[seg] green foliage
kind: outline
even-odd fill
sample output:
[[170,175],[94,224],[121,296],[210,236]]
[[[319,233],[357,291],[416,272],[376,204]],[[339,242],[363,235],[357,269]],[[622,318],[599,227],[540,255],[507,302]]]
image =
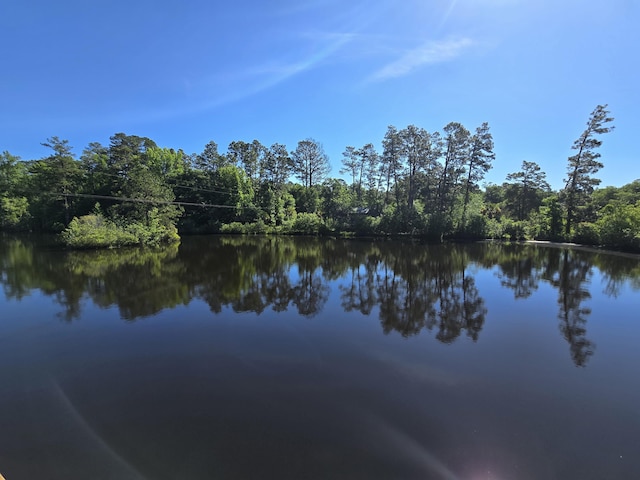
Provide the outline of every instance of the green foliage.
[[609,204],[602,209],[601,216],[596,223],[603,244],[615,247],[629,249],[640,249],[640,201],[634,205]]
[[486,237],[492,239],[500,239],[504,238],[504,227],[502,223],[499,219],[493,218],[487,218],[485,226],[486,232]]
[[343,180],[333,179],[323,182],[321,193],[323,214],[334,221],[337,229],[344,229],[349,226],[349,222],[354,209],[354,197],[352,192]]
[[12,155],[7,151],[0,153],[0,195],[15,196],[23,193],[26,180],[27,170],[25,162],[20,161],[20,158]]
[[146,223],[137,222],[129,223],[124,227],[126,231],[132,234],[137,238],[138,244],[146,246],[158,246],[162,244],[179,242],[180,238],[175,225],[159,212],[157,208],[153,208],[148,213]]
[[175,222],[183,209],[170,203],[176,200],[172,190],[166,182],[166,178],[147,169],[139,168],[130,172],[124,183],[121,196],[135,201],[119,203],[111,209],[114,215],[132,222],[149,222],[150,204],[166,222]]
[[575,227],[572,240],[577,243],[589,245],[600,245],[600,239],[599,228],[595,224],[588,222],[579,222]]
[[293,221],[297,215],[295,198],[290,193],[284,192],[279,199],[279,209],[277,219],[277,224],[281,224],[287,221]]
[[32,198],[29,199],[30,213],[34,219],[37,219],[40,228],[44,230],[56,230],[56,224],[66,225],[77,212],[77,200],[74,195],[80,190],[82,179],[82,172],[80,165],[71,152],[72,149],[67,140],[62,140],[54,136],[41,145],[54,150],[51,155],[43,159],[33,162],[30,167],[30,175]]
[[146,152],[146,164],[150,171],[161,177],[175,177],[184,173],[186,167],[185,154],[180,150],[176,151],[172,149],[166,148],[151,147]]
[[[230,142],[228,153],[219,153],[216,142],[209,142],[202,153],[187,155],[183,151],[158,147],[151,139],[119,133],[112,136],[107,147],[92,142],[77,161],[67,141],[52,136],[45,144],[53,153],[40,160],[24,162],[4,151],[0,156],[0,229],[63,231],[67,244],[88,247],[140,244],[154,245],[177,240],[176,223],[182,232],[198,233],[376,235],[417,235],[437,241],[453,238],[477,239],[488,238],[567,240],[638,250],[637,204],[640,200],[640,179],[625,186],[593,190],[599,181],[592,176],[600,168],[597,136],[611,130],[605,106],[599,106],[592,114],[587,129],[574,144],[575,155],[569,159],[567,186],[560,192],[552,193],[538,164],[524,161],[520,171],[509,174],[502,185],[488,184],[482,192],[478,186],[494,159],[492,137],[485,122],[472,134],[461,123],[453,122],[433,134],[413,125],[400,130],[390,125],[382,143],[382,156],[370,142],[360,148],[346,147],[343,172],[350,175],[351,186],[341,179],[328,179],[320,184],[328,170],[328,160],[320,144],[311,138],[300,142],[290,156],[285,145],[275,144],[268,148],[257,142]],[[99,212],[90,210],[98,197],[105,208]],[[304,184],[287,183],[291,175],[297,176]]]
[[[383,211],[379,223],[380,231],[387,234],[396,233],[422,234],[431,227],[431,220],[426,218],[418,209],[422,206],[417,204],[412,209],[403,204],[399,206],[394,204],[386,206]],[[431,216],[432,220],[435,216]]]
[[559,241],[563,239],[563,218],[561,205],[557,196],[552,196],[545,199],[542,206],[539,210],[540,214],[539,216],[540,222],[538,233],[540,239],[545,240]]
[[455,233],[455,237],[469,239],[484,239],[487,235],[487,224],[488,218],[483,214],[484,210],[483,195],[479,192],[470,192],[465,194],[465,198],[462,206],[457,205],[456,212],[456,217],[458,209],[462,211],[464,216],[457,228]]
[[328,157],[325,152],[321,144],[313,139],[309,138],[298,142],[297,148],[291,152],[291,162],[292,170],[296,177],[302,182],[305,187],[311,187],[321,183],[325,178],[331,168]]
[[240,222],[230,222],[232,223],[222,225],[220,228],[220,232],[226,234],[247,234],[247,225]]
[[614,126],[606,126],[614,119],[608,115],[607,105],[598,105],[591,114],[585,130],[573,144],[572,149],[578,152],[574,155],[569,157],[568,162],[566,183],[563,197],[566,211],[565,236],[570,236],[574,220],[579,214],[579,208],[586,204],[589,196],[601,181],[593,176],[604,166],[598,159],[602,156],[595,151],[603,142],[596,137],[614,130]]
[[254,196],[254,191],[249,178],[240,168],[232,165],[228,165],[220,168],[212,174],[213,182],[215,186],[216,193],[212,199],[214,204],[224,206],[227,208],[219,208],[215,213],[217,218],[223,223],[230,223],[233,221],[249,221],[257,219],[257,211],[253,204]]
[[451,218],[440,212],[435,212],[428,217],[426,227],[423,232],[426,237],[439,242],[443,241],[445,235],[452,229],[453,223]]
[[61,234],[61,240],[67,246],[74,248],[96,248],[115,247],[138,244],[138,240],[135,235],[107,220],[101,215],[92,214],[79,217],[74,217],[68,226]]
[[499,204],[505,200],[505,194],[506,196],[505,188],[505,184],[501,185],[492,184],[488,184],[485,188],[484,193],[484,202],[488,204]]
[[314,213],[299,213],[296,217],[291,226],[291,233],[295,234],[310,235],[316,235],[320,233],[323,223],[320,217]]
[[463,237],[473,239],[483,239],[487,238],[488,228],[488,219],[482,215],[476,214],[472,214],[469,218],[466,223],[464,231],[461,232]]
[[131,245],[157,246],[161,244],[178,242],[180,238],[174,225],[163,223],[162,219],[158,213],[157,209],[152,209],[149,213],[149,220],[147,224],[136,222],[129,223],[124,226],[120,226],[109,220],[99,213],[75,217],[61,234],[60,238],[66,246],[74,248],[107,248]]
[[30,217],[29,210],[29,204],[27,198],[23,197],[14,197],[0,196],[0,229],[7,230],[23,230],[27,228]]
[[519,220],[525,220],[531,213],[539,208],[545,195],[550,189],[549,185],[546,181],[546,174],[542,172],[538,164],[534,162],[523,161],[521,170],[507,175],[507,179],[515,182],[503,184],[505,205],[511,214]]
[[357,215],[352,218],[352,231],[356,232],[359,235],[375,235],[381,233],[380,226],[381,221],[381,217],[374,217],[366,215]]
[[502,238],[513,240],[526,240],[526,226],[525,222],[517,220],[508,219],[504,219],[502,223]]
[[320,196],[317,188],[311,187],[307,187],[297,184],[293,184],[289,186],[288,192],[291,194],[295,201],[295,206],[298,213],[317,213],[320,207]]
[[233,222],[231,223],[222,225],[220,229],[220,233],[229,234],[262,234],[275,233],[274,227],[268,227],[260,218],[258,221],[250,223]]
[[259,141],[255,140],[251,143],[241,141],[234,141],[229,144],[227,155],[231,163],[241,168],[252,183],[256,183],[263,168],[264,160],[266,149]]

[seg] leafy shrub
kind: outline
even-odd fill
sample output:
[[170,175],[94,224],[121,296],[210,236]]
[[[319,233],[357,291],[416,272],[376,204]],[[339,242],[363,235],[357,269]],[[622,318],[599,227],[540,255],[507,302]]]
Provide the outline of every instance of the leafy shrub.
[[458,235],[463,238],[478,239],[482,239],[487,238],[487,218],[481,215],[473,215],[468,219],[463,231],[460,231]]
[[0,199],[0,228],[5,229],[10,229],[15,230],[26,229],[30,218],[29,211],[29,203],[26,197],[14,197],[2,196]]
[[591,245],[598,245],[600,242],[600,237],[598,229],[596,225],[592,223],[586,222],[581,222],[576,225],[573,237],[574,241],[579,243]]
[[495,239],[499,239],[503,238],[504,232],[503,222],[496,218],[488,218],[486,222],[486,234],[488,238]]
[[608,204],[600,212],[601,216],[596,223],[599,231],[601,240],[603,244],[610,246],[636,250],[640,249],[640,201],[635,205]]
[[134,245],[139,243],[135,235],[120,228],[100,215],[92,214],[79,217],[74,217],[66,229],[61,234],[61,238],[65,245],[75,248],[97,248],[114,247],[128,245]]
[[247,232],[246,225],[240,222],[232,222],[227,224],[223,224],[220,229],[220,233],[231,234],[246,234]]
[[248,223],[234,222],[227,224],[222,225],[220,229],[220,233],[231,234],[263,234],[274,233],[276,229],[268,226],[264,223],[262,219],[258,219],[256,222]]
[[360,215],[355,217],[352,221],[352,225],[353,229],[357,235],[373,235],[379,233],[380,227],[381,217],[373,217],[364,215]]
[[73,218],[67,228],[62,231],[61,238],[64,244],[73,248],[107,248],[134,245],[157,246],[164,243],[177,243],[180,239],[176,227],[171,223],[163,223],[156,209],[153,209],[148,213],[148,223],[134,222],[121,227],[98,213]]
[[296,217],[291,226],[291,233],[297,234],[312,235],[317,235],[320,231],[322,225],[322,221],[318,215],[314,213],[299,213]]
[[503,222],[503,238],[514,240],[524,240],[526,237],[526,225],[524,221],[514,221],[510,219],[504,219]]

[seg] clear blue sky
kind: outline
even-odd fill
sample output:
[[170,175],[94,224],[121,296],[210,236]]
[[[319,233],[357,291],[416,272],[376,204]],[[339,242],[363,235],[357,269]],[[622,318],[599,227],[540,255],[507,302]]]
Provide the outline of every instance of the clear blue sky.
[[561,188],[571,147],[596,105],[608,103],[617,129],[602,138],[603,185],[622,185],[640,177],[636,140],[640,133],[640,3],[636,0],[238,0],[223,2],[212,0],[72,0],[20,0],[0,4],[0,148],[26,159],[43,157],[49,153],[40,143],[55,135],[69,140],[78,156],[91,140],[107,145],[112,134],[119,132],[151,137],[158,145],[198,153],[213,139],[224,153],[230,141],[257,139],[264,144],[283,143],[292,151],[300,140],[311,136],[323,144],[333,164],[332,176],[337,176],[344,148],[372,142],[378,148],[388,125],[414,124],[433,132],[456,120],[471,129],[488,120],[494,137],[497,158],[487,180],[499,184],[525,160],[539,162],[553,187]]

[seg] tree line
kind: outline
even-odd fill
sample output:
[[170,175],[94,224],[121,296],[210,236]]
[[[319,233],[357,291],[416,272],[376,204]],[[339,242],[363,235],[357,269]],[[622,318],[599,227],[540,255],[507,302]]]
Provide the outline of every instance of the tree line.
[[120,133],[111,136],[109,146],[91,142],[77,159],[67,141],[54,136],[42,144],[52,151],[46,158],[23,161],[5,151],[0,157],[0,229],[61,232],[66,243],[73,246],[153,244],[178,240],[178,233],[270,233],[382,235],[391,234],[421,235],[437,241],[454,238],[494,238],[562,240],[640,250],[640,180],[621,187],[599,188],[601,135],[613,130],[607,106],[600,105],[590,115],[585,130],[573,145],[575,153],[567,159],[566,185],[558,191],[552,191],[538,163],[526,161],[500,185],[481,185],[495,158],[493,139],[487,122],[471,131],[458,122],[451,122],[440,131],[430,132],[413,124],[401,129],[389,125],[379,151],[373,143],[344,148],[340,173],[349,180],[329,177],[330,163],[321,143],[311,138],[301,140],[291,152],[284,144],[263,145],[258,141],[232,141],[223,154],[212,140],[197,155],[159,146],[150,138]]

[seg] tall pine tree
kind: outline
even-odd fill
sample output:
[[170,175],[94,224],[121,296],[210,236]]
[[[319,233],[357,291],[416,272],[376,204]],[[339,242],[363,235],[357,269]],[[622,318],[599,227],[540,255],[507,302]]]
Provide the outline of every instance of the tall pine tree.
[[568,158],[567,177],[564,192],[566,217],[565,234],[568,239],[571,234],[571,230],[578,208],[586,203],[587,198],[593,191],[594,187],[600,184],[600,180],[592,176],[604,166],[598,159],[602,156],[595,151],[603,143],[595,136],[610,132],[615,127],[606,125],[614,120],[609,114],[606,104],[597,106],[591,114],[586,129],[574,143],[572,149],[578,152]]

